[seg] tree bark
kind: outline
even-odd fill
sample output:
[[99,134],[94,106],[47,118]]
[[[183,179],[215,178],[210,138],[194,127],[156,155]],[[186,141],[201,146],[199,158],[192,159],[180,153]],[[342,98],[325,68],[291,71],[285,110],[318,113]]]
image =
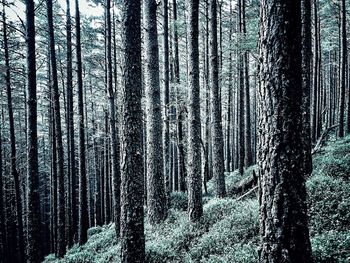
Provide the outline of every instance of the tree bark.
[[218,66],[218,50],[217,48],[218,44],[217,37],[217,5],[216,0],[210,0],[210,17],[211,15],[210,24],[210,67],[209,71],[211,84],[211,129],[213,157],[213,176],[216,182],[216,197],[225,197],[226,193],[225,185],[224,170],[223,140],[222,128],[221,115],[220,104],[219,89]]
[[[340,71],[341,69],[340,80],[340,87],[339,108],[339,122],[338,135],[340,138],[344,137],[344,128],[345,98],[346,80],[347,58],[347,45],[346,24],[346,7],[345,0],[341,0],[341,4],[340,2],[341,8],[340,14],[341,20],[341,66]],[[346,125],[347,129],[348,129],[349,125]]]
[[26,29],[27,63],[27,104],[27,116],[28,120],[27,135],[28,144],[27,155],[27,259],[26,257],[27,262],[41,262],[42,258],[41,252],[40,217],[39,179],[38,164],[38,154],[37,131],[37,105],[36,82],[36,69],[35,46],[35,21],[34,0],[26,0]]
[[199,220],[203,213],[202,200],[201,157],[201,129],[200,106],[199,66],[199,59],[198,40],[199,30],[198,26],[199,8],[199,0],[192,0],[188,2],[188,58],[189,72],[188,81],[188,122],[189,120],[188,127],[188,214],[191,221],[195,221]]
[[164,112],[164,118],[163,116],[164,121],[163,134],[163,156],[165,184],[166,197],[167,201],[167,207],[170,208],[170,191],[171,193],[170,184],[170,168],[169,170],[170,162],[170,134],[169,115],[170,101],[169,78],[169,31],[168,26],[169,28],[168,13],[168,0],[163,0],[163,29],[164,33],[163,38],[163,58],[164,62],[163,67],[163,77],[164,85],[163,89],[164,95],[164,104],[163,108]]
[[160,97],[159,68],[158,39],[156,14],[157,8],[156,0],[144,0],[144,7],[145,47],[145,74],[146,96],[146,118],[147,140],[147,203],[148,219],[151,225],[158,224],[166,219],[167,213],[164,186],[163,156],[162,143],[160,139],[162,134],[161,106]]
[[259,98],[260,102],[259,131],[259,179],[260,189],[259,197],[260,209],[260,224],[261,246],[259,253],[259,262],[299,262],[303,263],[312,262],[311,249],[307,218],[306,194],[303,158],[302,138],[303,134],[302,129],[303,125],[302,116],[302,69],[301,46],[301,1],[263,0],[261,5],[260,50],[260,83]]
[[16,165],[16,161],[17,157],[16,152],[16,145],[14,125],[14,120],[12,102],[12,96],[11,77],[10,66],[8,45],[7,26],[5,8],[5,0],[3,6],[3,11],[2,15],[3,21],[3,41],[4,47],[5,69],[5,76],[7,99],[10,134],[11,158],[10,157],[11,162],[11,175],[14,179],[15,194],[16,202],[16,208],[17,230],[17,240],[19,248],[19,259],[24,261],[24,237],[23,232],[22,203],[21,192],[19,178],[19,174]]
[[68,237],[68,247],[72,246],[74,237],[77,233],[76,192],[76,178],[75,149],[74,126],[74,115],[73,92],[72,62],[72,34],[71,23],[70,4],[70,0],[66,0],[66,4],[67,8],[66,13],[66,27],[67,37],[66,35],[67,43],[67,85],[67,113],[68,123],[67,127],[68,139],[68,154],[69,162],[68,179],[69,187],[67,190],[69,193],[69,201],[68,209],[67,213],[69,217],[70,225]]
[[80,245],[84,244],[87,240],[88,221],[87,192],[87,185],[86,164],[85,141],[85,134],[84,113],[83,90],[82,70],[81,47],[80,17],[79,4],[79,0],[75,0],[76,18],[76,49],[77,63],[78,97],[78,105],[79,127],[79,210],[78,237],[78,241]]
[[302,77],[302,111],[303,127],[302,131],[303,133],[302,137],[303,151],[303,159],[305,175],[307,177],[312,171],[311,144],[311,138],[310,115],[310,102],[311,80],[311,68],[312,46],[311,18],[311,0],[302,0],[301,13],[302,11]]
[[124,0],[122,3],[122,34],[123,72],[123,91],[122,134],[122,162],[121,176],[122,180],[121,187],[121,262],[126,263],[132,262],[139,263],[145,262],[144,212],[143,208],[144,192],[143,161],[142,153],[143,147],[143,134],[142,130],[143,126],[141,101],[142,95],[141,64],[141,7],[140,0]]

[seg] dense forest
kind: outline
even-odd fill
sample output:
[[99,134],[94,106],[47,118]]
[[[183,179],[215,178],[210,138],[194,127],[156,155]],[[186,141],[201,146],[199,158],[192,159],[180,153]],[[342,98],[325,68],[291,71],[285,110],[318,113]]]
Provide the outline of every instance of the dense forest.
[[350,69],[349,64],[350,0],[65,0],[0,0],[0,263],[15,262],[121,262],[125,263],[200,262],[277,263],[350,262]]

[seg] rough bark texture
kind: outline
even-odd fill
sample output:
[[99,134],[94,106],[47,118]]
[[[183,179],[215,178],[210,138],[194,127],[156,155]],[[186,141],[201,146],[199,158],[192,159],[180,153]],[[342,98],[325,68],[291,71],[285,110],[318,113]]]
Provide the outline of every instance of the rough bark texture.
[[174,48],[174,73],[175,83],[180,83],[180,75],[179,56],[179,45],[178,41],[177,18],[177,1],[175,0],[172,1],[173,7],[173,30]]
[[217,34],[217,5],[216,0],[210,0],[210,13],[211,17],[210,22],[210,69],[209,68],[211,91],[211,128],[212,144],[213,175],[215,179],[216,185],[216,197],[224,197],[226,194],[225,186],[224,169],[223,139],[221,117],[219,90],[218,65],[218,52],[217,45],[218,47]]
[[312,101],[312,123],[311,130],[312,142],[316,142],[317,138],[317,126],[318,120],[317,116],[318,92],[318,83],[319,65],[318,60],[319,60],[318,39],[318,7],[317,9],[318,4],[318,0],[314,0],[313,2],[314,10],[314,30],[315,34],[314,47],[314,59],[313,80],[313,89],[312,94],[313,92]]
[[169,207],[170,197],[170,163],[170,129],[169,116],[170,100],[169,77],[169,33],[168,26],[169,28],[168,13],[168,0],[163,0],[163,29],[164,33],[163,38],[163,61],[163,77],[164,85],[163,89],[164,95],[164,103],[163,108],[164,112],[163,143],[163,156],[165,184],[165,188],[167,201],[167,207]]
[[76,234],[77,230],[77,220],[76,197],[76,178],[75,149],[74,126],[74,116],[73,93],[72,70],[72,38],[71,23],[70,4],[70,0],[66,0],[67,11],[66,12],[67,19],[66,23],[67,41],[67,85],[66,83],[67,91],[67,113],[68,123],[67,127],[68,137],[68,155],[69,160],[68,181],[69,188],[66,190],[69,191],[68,209],[67,212],[69,219],[69,229],[68,238],[67,242],[70,247],[73,243],[73,239]]
[[5,217],[3,197],[3,166],[2,153],[3,155],[2,148],[2,128],[0,125],[0,258],[1,258],[0,262],[7,262],[7,248],[6,239],[5,224],[4,219],[5,221]]
[[[116,112],[115,93],[113,87],[112,57],[112,27],[110,10],[111,6],[111,0],[106,0],[107,39],[107,83],[109,103],[110,117],[111,144],[111,154],[112,168],[111,172],[113,183],[114,214],[114,218],[116,229],[116,233],[118,237],[120,233],[120,168],[119,151],[118,132],[116,124]],[[117,85],[117,83],[114,84]]]
[[284,262],[312,262],[307,218],[306,195],[303,161],[302,134],[302,113],[301,109],[302,101],[301,38],[301,2],[293,0],[263,0],[261,6],[260,49],[260,84],[259,97],[260,101],[259,132],[259,165],[260,191],[259,195],[260,209],[260,223],[261,245],[259,253],[259,262],[277,263]]
[[[238,50],[238,61],[239,89],[237,95],[237,119],[238,117],[237,126],[238,133],[237,136],[238,160],[238,164],[239,174],[243,174],[244,169],[245,153],[245,124],[244,103],[245,99],[244,94],[244,58],[242,50]],[[239,31],[243,36],[243,32],[242,1],[244,0],[238,0]]]
[[47,11],[49,31],[50,47],[50,56],[52,72],[52,83],[53,99],[55,122],[56,135],[57,151],[57,189],[58,193],[57,204],[57,209],[58,213],[57,218],[57,257],[63,257],[66,251],[65,220],[65,192],[64,157],[63,148],[62,133],[61,124],[60,105],[58,83],[57,68],[55,48],[55,42],[53,21],[52,6],[52,0],[47,0]]
[[27,135],[28,146],[27,153],[27,215],[27,262],[41,262],[42,258],[40,250],[41,246],[40,223],[40,210],[39,187],[38,158],[37,126],[37,105],[36,82],[36,69],[35,46],[35,27],[34,16],[35,18],[34,4],[34,0],[25,0],[26,8],[26,33],[27,55],[27,116],[28,120]]
[[198,26],[199,4],[199,0],[191,0],[188,3],[188,62],[189,69],[188,84],[189,89],[188,98],[188,212],[190,220],[193,221],[199,220],[203,213],[202,200],[201,163],[201,130],[200,107],[200,97],[199,74],[199,61],[198,38],[199,33]]
[[[253,162],[252,146],[251,137],[251,120],[250,97],[250,89],[249,66],[249,54],[247,50],[245,50],[243,55],[244,63],[244,84],[245,88],[244,93],[245,118],[245,125],[244,129],[245,133],[244,135],[245,143],[245,157],[244,162],[246,167],[252,166]],[[247,33],[246,24],[246,0],[242,0],[242,19],[243,33],[245,37]]]
[[157,9],[157,5],[155,0],[144,0],[144,25],[145,31],[144,35],[145,41],[145,73],[146,117],[147,141],[147,203],[148,219],[151,225],[159,223],[165,219],[167,215],[166,203],[164,185],[162,141],[160,139],[162,135],[161,103],[160,98],[159,68],[158,39],[156,13]]
[[312,169],[311,146],[311,138],[310,115],[310,102],[311,80],[311,68],[312,46],[311,18],[311,0],[302,0],[302,65],[302,115],[303,123],[302,136],[304,167],[305,175],[307,176],[311,173]]
[[346,9],[345,0],[341,0],[341,9],[340,13],[341,19],[341,66],[340,71],[341,69],[340,80],[340,87],[339,108],[339,123],[338,136],[340,137],[344,137],[344,128],[345,98],[346,80],[347,58],[347,45],[346,24]]
[[126,263],[141,263],[145,262],[144,212],[143,208],[144,192],[143,161],[142,153],[143,149],[143,134],[142,130],[143,126],[141,102],[142,94],[141,67],[141,29],[140,14],[141,8],[139,0],[124,0],[122,3],[122,28],[123,80],[123,95],[122,99],[123,103],[122,122],[122,155],[121,176],[122,180],[121,187],[121,262]]
[[19,249],[19,261],[24,260],[24,240],[23,229],[22,206],[21,190],[20,187],[19,174],[17,170],[16,163],[17,156],[16,153],[16,145],[14,125],[14,120],[12,102],[12,94],[11,79],[10,66],[8,46],[7,27],[6,17],[5,10],[5,0],[3,6],[3,11],[2,15],[3,21],[3,42],[4,48],[5,70],[5,76],[8,110],[8,116],[10,132],[11,159],[11,175],[14,181],[16,204],[17,234],[17,238]]
[[88,220],[87,193],[87,178],[86,173],[85,138],[85,134],[84,115],[83,92],[82,68],[81,51],[80,15],[79,6],[79,0],[75,0],[76,16],[76,49],[77,63],[78,97],[78,104],[79,126],[79,212],[78,235],[78,241],[80,245],[84,244],[87,240]]

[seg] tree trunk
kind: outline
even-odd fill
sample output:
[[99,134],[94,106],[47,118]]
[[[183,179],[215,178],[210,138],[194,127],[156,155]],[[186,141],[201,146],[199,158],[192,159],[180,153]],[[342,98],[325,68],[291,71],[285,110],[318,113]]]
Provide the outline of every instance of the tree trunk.
[[174,47],[174,73],[175,83],[179,84],[180,83],[180,79],[179,52],[178,36],[177,23],[177,4],[176,0],[174,0],[172,1],[173,5],[173,29]]
[[142,94],[141,65],[141,25],[140,20],[141,16],[140,12],[141,10],[140,1],[130,0],[124,0],[122,3],[122,32],[123,70],[123,91],[122,134],[122,162],[121,176],[122,180],[121,187],[121,262],[126,263],[132,262],[139,263],[145,262],[144,212],[143,208],[144,192],[143,161],[142,153],[143,147],[143,123],[141,102]]
[[188,134],[188,214],[191,221],[195,221],[199,220],[203,213],[202,200],[201,165],[201,129],[200,106],[199,66],[199,59],[198,40],[199,30],[198,26],[199,8],[199,0],[192,0],[188,2],[188,31],[187,29],[188,37],[188,63],[189,67],[188,86]]
[[163,40],[163,58],[164,62],[163,74],[164,88],[163,86],[164,98],[164,104],[163,108],[164,112],[164,116],[163,118],[165,124],[163,128],[163,155],[164,159],[163,162],[164,167],[165,187],[167,203],[167,207],[170,208],[170,168],[169,170],[170,162],[170,135],[169,114],[170,102],[169,79],[169,33],[168,26],[169,28],[168,13],[168,0],[163,0],[163,29],[164,33]]
[[146,117],[147,139],[147,196],[148,218],[151,225],[157,224],[165,220],[167,213],[164,187],[163,158],[162,141],[160,140],[162,133],[161,106],[160,97],[159,68],[158,39],[156,14],[157,8],[156,0],[147,0],[144,1],[145,53],[145,58],[146,62],[145,69],[146,101]]
[[69,201],[68,199],[69,204],[67,213],[69,217],[70,225],[68,237],[68,247],[72,246],[73,242],[73,239],[77,232],[77,227],[76,186],[76,178],[75,149],[74,126],[74,115],[73,92],[72,69],[72,36],[71,23],[70,4],[70,0],[66,0],[67,9],[66,14],[67,18],[66,25],[67,37],[66,35],[67,43],[67,113],[68,123],[67,127],[68,139],[68,154],[69,162],[70,166],[68,172],[68,181],[70,186],[67,190],[70,196]]
[[218,44],[217,39],[217,7],[216,0],[210,0],[210,16],[211,14],[210,25],[210,67],[209,74],[210,72],[211,90],[211,132],[213,148],[213,176],[216,182],[216,197],[225,197],[226,193],[225,187],[224,168],[223,141],[220,104],[219,90],[218,67],[218,52],[217,48]]
[[[113,209],[115,221],[116,231],[117,236],[119,236],[120,230],[120,174],[119,151],[118,132],[116,122],[116,110],[115,95],[113,87],[112,57],[112,34],[110,9],[111,7],[111,0],[106,0],[106,6],[107,40],[107,85],[109,102],[110,118],[111,144],[111,151],[112,167],[111,174],[113,182],[113,189],[114,209]],[[114,84],[117,85],[117,83]]]
[[311,80],[311,68],[312,46],[311,18],[311,0],[302,0],[302,6],[301,10],[302,14],[302,73],[302,111],[303,127],[302,131],[303,159],[305,175],[307,177],[311,174],[312,169],[311,146],[311,140],[310,117],[310,102]]
[[7,98],[8,108],[8,112],[10,132],[11,159],[11,175],[14,179],[15,194],[16,202],[16,208],[17,230],[17,239],[19,250],[19,261],[24,260],[24,240],[23,229],[22,206],[21,190],[20,187],[19,176],[16,165],[16,161],[17,157],[16,152],[16,145],[14,125],[14,120],[12,102],[12,94],[11,81],[8,46],[7,27],[5,8],[5,0],[3,6],[3,12],[2,16],[3,20],[3,39],[4,47],[5,69],[5,77]]
[[35,46],[35,21],[34,0],[25,0],[26,8],[26,33],[27,55],[27,105],[28,128],[27,135],[28,144],[27,155],[27,226],[27,262],[41,262],[42,258],[41,252],[40,217],[39,179],[38,164],[37,130],[37,105],[36,82],[36,69]]
[[[347,45],[346,24],[346,7],[345,0],[341,0],[341,9],[340,13],[341,21],[341,66],[340,71],[341,69],[340,80],[340,87],[339,108],[339,122],[338,135],[340,138],[344,137],[344,123],[345,103],[345,99],[346,79],[347,57]],[[348,129],[348,124],[347,127]]]
[[[247,50],[244,50],[243,56],[244,62],[244,83],[245,87],[244,94],[245,116],[245,125],[244,129],[245,133],[244,135],[245,143],[245,148],[244,146],[245,152],[245,166],[248,167],[252,165],[253,163],[252,145],[251,140],[251,121],[250,98],[250,89],[249,66],[249,54]],[[246,23],[246,0],[242,0],[242,20],[243,32],[245,38],[247,34]]]
[[76,49],[77,63],[78,97],[79,133],[79,212],[78,235],[78,241],[80,245],[84,244],[87,240],[88,221],[87,192],[87,180],[86,169],[85,136],[84,112],[83,91],[82,69],[81,50],[80,16],[79,5],[79,0],[75,0],[76,16]]
[[305,173],[303,161],[302,132],[303,123],[302,116],[302,69],[301,46],[301,1],[263,0],[261,5],[260,56],[261,61],[260,68],[260,88],[259,92],[260,110],[259,125],[260,129],[259,138],[259,162],[260,191],[259,195],[260,209],[260,223],[261,245],[259,253],[259,262],[299,262],[303,263],[312,262],[307,216],[305,178]]
[[[238,166],[239,172],[242,176],[244,170],[245,152],[245,126],[244,103],[245,99],[244,94],[244,67],[243,69],[244,63],[241,45],[238,51],[238,60],[239,82],[239,90],[237,94],[237,101],[238,105],[237,109],[238,119],[238,132],[237,136],[238,140],[237,139],[238,155]],[[238,3],[239,28],[239,33],[243,36],[243,20],[242,13],[243,13],[242,6],[242,2],[245,0],[239,0]]]

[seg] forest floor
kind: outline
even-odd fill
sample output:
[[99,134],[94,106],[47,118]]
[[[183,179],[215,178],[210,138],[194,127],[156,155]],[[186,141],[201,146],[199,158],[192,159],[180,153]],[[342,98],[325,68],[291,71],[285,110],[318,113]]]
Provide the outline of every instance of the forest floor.
[[[220,262],[257,263],[259,238],[258,205],[256,191],[238,200],[236,196],[219,199],[213,197],[214,182],[208,182],[208,195],[204,195],[204,213],[202,219],[197,223],[192,223],[187,219],[186,209],[187,201],[184,193],[172,193],[172,208],[169,212],[168,218],[164,223],[152,228],[145,217],[146,259],[148,263],[177,262]],[[335,262],[350,263],[350,257],[350,140],[350,136],[340,140],[335,141],[331,138],[321,150],[313,156],[314,172],[307,181],[308,201],[311,241],[315,262],[324,262],[331,263]],[[45,262],[119,262],[120,245],[115,235],[114,224],[89,229],[89,240],[84,246],[75,246],[68,251],[64,259],[58,260],[52,255],[47,256]],[[256,167],[249,167],[241,177],[237,171],[226,175],[227,192],[245,177],[249,176]]]

